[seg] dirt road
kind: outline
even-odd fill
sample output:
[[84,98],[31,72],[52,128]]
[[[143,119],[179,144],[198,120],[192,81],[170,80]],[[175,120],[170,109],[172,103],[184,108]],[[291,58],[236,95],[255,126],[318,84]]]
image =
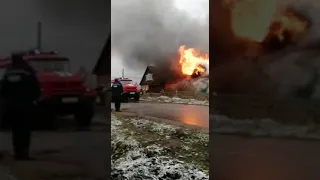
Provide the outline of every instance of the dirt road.
[[269,138],[256,138],[216,135],[210,135],[210,179],[225,180],[296,180],[320,180],[320,173],[319,169],[320,165],[320,141],[293,140]]
[[[202,127],[209,127],[209,106],[193,105],[178,104],[162,103],[123,103],[122,102],[121,107],[124,112],[133,112],[137,113],[142,116],[143,115],[151,116],[166,119],[179,121],[187,124],[194,125]],[[114,108],[114,104],[112,104],[112,108]]]
[[95,116],[91,130],[85,131],[76,131],[72,120],[69,120],[59,123],[65,125],[61,128],[50,132],[34,132],[32,138],[31,155],[36,158],[36,161],[22,162],[12,160],[11,134],[8,132],[0,132],[0,151],[4,156],[2,160],[0,160],[0,171],[3,174],[12,174],[20,180],[35,180],[44,179],[48,180],[53,179],[61,180],[74,179],[88,180],[95,179],[106,179],[106,174],[110,174],[110,122],[108,122],[102,117],[97,115]]

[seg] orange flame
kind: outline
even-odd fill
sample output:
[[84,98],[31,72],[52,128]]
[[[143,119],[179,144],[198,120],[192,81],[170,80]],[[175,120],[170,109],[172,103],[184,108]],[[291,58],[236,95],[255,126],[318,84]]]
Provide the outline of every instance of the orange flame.
[[[244,38],[258,42],[263,42],[269,35],[273,35],[277,36],[280,40],[284,40],[284,33],[289,32],[295,34],[299,34],[305,32],[308,26],[308,22],[294,13],[289,11],[287,8],[283,7],[275,0],[241,0],[239,1],[233,1],[228,4],[231,8],[232,20],[232,28],[236,36]],[[271,28],[275,23],[277,24],[277,28]]]
[[186,49],[185,46],[180,46],[179,51],[178,49],[179,55],[180,57],[179,62],[181,66],[181,70],[183,74],[190,76],[195,73],[197,74],[205,72],[207,70],[203,67],[201,66],[205,65],[209,65],[209,58],[207,54],[203,55],[195,49],[194,48],[190,48]]

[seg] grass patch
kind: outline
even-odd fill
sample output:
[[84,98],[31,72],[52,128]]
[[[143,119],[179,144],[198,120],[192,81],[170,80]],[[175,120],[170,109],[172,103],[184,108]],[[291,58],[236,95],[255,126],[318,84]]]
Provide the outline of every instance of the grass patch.
[[[209,142],[209,134],[193,130],[191,130],[167,124],[155,122],[147,119],[142,119],[138,117],[122,117],[118,115],[117,120],[113,122],[112,131],[119,131],[121,127],[121,133],[126,135],[119,137],[113,136],[113,159],[121,158],[126,153],[126,149],[138,148],[142,148],[147,157],[160,156],[167,156],[188,163],[193,164],[195,167],[208,174],[209,160],[208,146]],[[122,142],[121,145],[116,142]],[[121,138],[123,139],[116,139]]]

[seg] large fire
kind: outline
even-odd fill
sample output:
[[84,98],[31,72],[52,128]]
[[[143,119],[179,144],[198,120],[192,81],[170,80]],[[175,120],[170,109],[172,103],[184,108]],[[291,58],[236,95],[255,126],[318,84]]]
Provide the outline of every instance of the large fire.
[[207,74],[209,66],[209,58],[208,54],[203,53],[198,50],[194,48],[186,48],[186,46],[180,46],[178,50],[178,58],[177,58],[179,67],[176,63],[174,63],[175,69],[178,67],[178,70],[179,78],[174,80],[169,80],[165,85],[165,89],[183,90],[181,91],[189,90],[194,88],[191,82],[194,82],[191,80],[200,80],[195,78],[201,77],[201,76],[205,78],[203,75]]
[[232,29],[235,35],[242,38],[261,43],[266,40],[272,36],[276,36],[279,41],[284,41],[288,36],[297,35],[304,33],[309,25],[308,21],[292,11],[286,5],[278,3],[278,0],[239,0],[237,1],[228,1],[227,4],[230,7],[232,16]]
[[190,76],[194,74],[199,75],[203,74],[206,71],[205,66],[208,66],[209,64],[209,57],[207,54],[203,54],[193,48],[186,48],[185,46],[181,46],[178,51],[179,53],[179,62],[181,66],[181,72],[185,75]]

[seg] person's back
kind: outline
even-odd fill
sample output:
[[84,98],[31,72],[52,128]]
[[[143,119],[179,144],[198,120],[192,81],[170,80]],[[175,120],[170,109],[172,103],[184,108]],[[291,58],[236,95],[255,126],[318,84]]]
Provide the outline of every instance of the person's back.
[[24,105],[33,103],[36,97],[37,99],[38,93],[37,86],[31,74],[24,70],[13,68],[9,68],[3,77],[3,81],[1,90],[1,94],[4,100],[10,105]]
[[121,83],[116,79],[112,86],[112,94],[113,98],[111,99],[113,99],[115,103],[115,107],[116,111],[118,111],[119,113],[122,99],[121,97],[123,92],[123,88]]
[[112,86],[112,96],[121,96],[122,92],[123,94],[123,89],[122,85],[119,81],[115,81]]
[[40,96],[41,92],[40,86],[37,80],[34,70],[22,59],[23,55],[12,55],[12,65],[7,70],[3,77],[1,86],[0,91],[1,98],[4,102],[5,110],[9,120],[12,125],[13,144],[15,153],[15,158],[18,160],[25,160],[29,159],[29,148],[31,136],[31,131],[30,122],[32,118],[32,114],[34,105],[34,101]]

